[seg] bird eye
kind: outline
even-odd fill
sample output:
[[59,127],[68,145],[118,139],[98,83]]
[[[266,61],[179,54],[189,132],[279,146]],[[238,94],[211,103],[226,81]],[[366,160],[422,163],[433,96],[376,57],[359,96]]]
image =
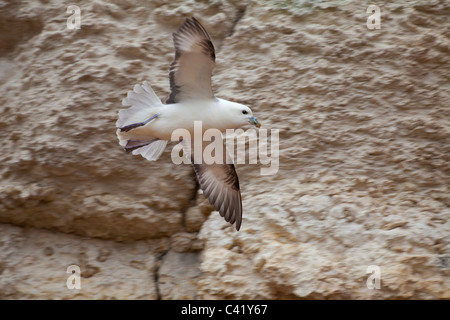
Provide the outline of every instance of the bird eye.
[[248,113],[245,109],[244,111],[243,109],[242,114],[248,114]]

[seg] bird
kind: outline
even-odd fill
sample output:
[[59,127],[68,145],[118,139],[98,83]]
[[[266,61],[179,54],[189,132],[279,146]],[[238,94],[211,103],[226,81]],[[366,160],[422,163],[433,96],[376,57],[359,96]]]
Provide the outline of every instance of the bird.
[[[194,123],[201,120],[203,132],[211,127],[223,133],[228,129],[235,129],[243,127],[249,124],[260,128],[260,124],[248,106],[216,97],[213,92],[211,84],[213,71],[216,57],[214,45],[207,31],[195,17],[185,19],[181,26],[172,35],[175,52],[175,56],[169,67],[169,76],[170,92],[164,103],[158,98],[147,81],[135,85],[132,91],[128,91],[127,97],[122,100],[122,105],[130,108],[120,110],[116,124],[116,132],[120,145],[124,147],[126,152],[142,156],[148,160],[155,161],[161,156],[171,138],[174,131],[181,128],[194,135]],[[204,196],[225,221],[233,225],[239,232],[242,221],[242,200],[238,177],[235,167],[226,151],[223,156],[225,161],[209,164],[200,161],[196,161],[190,151],[193,145],[193,141],[182,140],[183,150],[189,158]]]

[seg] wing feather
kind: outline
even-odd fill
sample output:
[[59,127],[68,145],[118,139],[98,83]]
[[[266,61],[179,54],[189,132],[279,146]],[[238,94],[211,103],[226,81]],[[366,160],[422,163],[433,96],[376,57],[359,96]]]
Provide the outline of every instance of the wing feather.
[[204,195],[224,219],[228,222],[232,224],[236,223],[236,230],[239,230],[242,222],[242,202],[238,178],[235,169],[234,164],[213,164],[209,165],[205,164],[192,164],[196,174],[200,183],[200,187],[203,191]]
[[169,76],[171,93],[165,102],[166,104],[177,103],[183,100],[208,99],[213,99],[214,97],[211,86],[211,81],[212,71],[215,65],[215,50],[210,37],[205,29],[198,20],[193,17],[190,20],[188,17],[178,30],[173,34],[173,38],[175,51],[175,58],[171,64],[169,70]]

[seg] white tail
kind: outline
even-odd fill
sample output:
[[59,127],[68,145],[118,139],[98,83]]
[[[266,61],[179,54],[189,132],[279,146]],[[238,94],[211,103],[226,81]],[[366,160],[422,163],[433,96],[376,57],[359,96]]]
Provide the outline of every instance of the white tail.
[[[116,123],[116,128],[121,128],[128,125],[141,122],[155,115],[155,108],[163,106],[162,102],[156,95],[146,81],[141,85],[136,84],[133,89],[133,91],[129,91],[126,98],[122,100],[122,106],[131,106],[130,108],[121,110],[119,112],[119,117]],[[154,137],[146,137],[146,140],[130,140],[130,136],[132,136],[132,132],[123,132],[119,129],[117,129],[116,133],[119,139],[119,144],[124,147],[127,152],[131,152],[135,155],[140,154],[145,158],[153,161],[158,159],[164,150],[168,142],[164,140],[160,140]]]
[[155,161],[159,158],[165,149],[168,142],[167,140],[157,140],[152,142],[146,146],[133,150],[132,154],[136,155],[139,154],[148,160]]
[[119,117],[116,123],[116,127],[118,128],[134,123],[142,121],[151,117],[153,108],[163,106],[162,102],[156,95],[152,89],[148,84],[146,80],[142,85],[135,84],[133,91],[129,91],[126,98],[122,100],[122,106],[131,106],[131,108],[125,109],[119,111]]

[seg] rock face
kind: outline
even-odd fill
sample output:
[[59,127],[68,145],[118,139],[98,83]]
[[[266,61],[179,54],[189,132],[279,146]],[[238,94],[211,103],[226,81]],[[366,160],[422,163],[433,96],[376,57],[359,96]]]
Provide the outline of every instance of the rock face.
[[[67,29],[68,9],[55,0],[28,3],[8,2],[0,5],[0,136],[3,142],[0,171],[0,299],[284,299],[450,299],[450,83],[448,77],[450,55],[449,1],[412,1],[380,2],[381,29],[367,29],[367,6],[358,1],[170,1],[78,1],[81,12],[81,29]],[[171,144],[157,163],[123,153],[115,135],[115,123],[121,100],[134,84],[147,80],[163,100],[168,94],[167,68],[174,55],[170,35],[192,13],[202,22],[213,38],[217,56],[213,85],[217,96],[250,105],[263,128],[279,130],[279,168],[275,175],[261,175],[262,163],[237,165],[243,197],[244,217],[241,231],[235,232],[203,199],[190,166],[171,163]],[[67,289],[68,266],[80,266],[81,289]]]

